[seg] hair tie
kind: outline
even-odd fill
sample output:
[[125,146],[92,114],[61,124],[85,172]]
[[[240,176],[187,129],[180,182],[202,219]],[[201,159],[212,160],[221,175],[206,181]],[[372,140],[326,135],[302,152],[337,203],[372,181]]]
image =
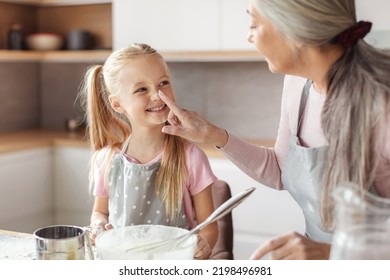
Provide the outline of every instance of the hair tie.
[[360,39],[365,38],[366,34],[370,32],[372,26],[372,22],[363,21],[359,21],[358,23],[345,30],[339,34],[336,38],[338,43],[341,43],[344,47],[349,48],[353,47],[357,42]]

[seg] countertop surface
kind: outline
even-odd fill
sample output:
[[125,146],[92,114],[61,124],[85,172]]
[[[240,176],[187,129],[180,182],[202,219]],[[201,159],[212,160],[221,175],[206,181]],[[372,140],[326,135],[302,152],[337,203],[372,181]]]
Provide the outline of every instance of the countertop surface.
[[[20,151],[30,149],[50,146],[67,147],[72,147],[89,148],[85,132],[70,132],[64,131],[32,130],[30,131],[24,131],[5,133],[0,133],[0,154],[4,153]],[[199,145],[209,157],[223,157],[223,154],[214,147],[205,145]],[[260,139],[247,140],[254,144],[269,147],[273,147],[275,140]]]
[[0,260],[28,260],[35,259],[35,244],[33,235],[31,234],[22,233],[10,231],[0,230]]
[[[36,240],[33,234],[30,234],[12,231],[2,230],[0,228],[0,260],[36,260]],[[95,247],[92,244],[93,255],[94,253],[94,259],[98,259],[96,253]]]
[[84,132],[51,131],[37,130],[30,131],[23,131],[7,133],[0,133],[0,153],[4,153],[24,150],[48,146],[66,146],[83,147],[88,148],[88,144]]

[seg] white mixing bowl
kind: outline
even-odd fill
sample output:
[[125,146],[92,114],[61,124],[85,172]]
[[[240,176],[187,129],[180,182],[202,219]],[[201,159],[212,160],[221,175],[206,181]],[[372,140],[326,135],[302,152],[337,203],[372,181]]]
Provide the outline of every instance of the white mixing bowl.
[[96,250],[98,258],[110,260],[192,260],[195,252],[197,238],[195,234],[190,237],[179,245],[172,248],[155,249],[150,251],[140,251],[134,252],[126,250],[142,245],[157,241],[161,241],[176,237],[189,231],[181,228],[158,225],[137,225],[135,226],[129,226],[122,228],[113,229],[99,234],[95,241]]

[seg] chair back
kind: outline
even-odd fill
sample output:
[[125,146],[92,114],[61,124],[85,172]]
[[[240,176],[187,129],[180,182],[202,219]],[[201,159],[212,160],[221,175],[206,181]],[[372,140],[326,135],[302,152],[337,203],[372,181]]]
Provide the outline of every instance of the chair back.
[[[233,260],[233,224],[232,215],[233,214],[229,213],[217,221],[219,230],[219,237],[213,249],[210,259],[222,259]],[[215,209],[232,197],[230,187],[225,181],[219,180],[212,185],[212,192]]]

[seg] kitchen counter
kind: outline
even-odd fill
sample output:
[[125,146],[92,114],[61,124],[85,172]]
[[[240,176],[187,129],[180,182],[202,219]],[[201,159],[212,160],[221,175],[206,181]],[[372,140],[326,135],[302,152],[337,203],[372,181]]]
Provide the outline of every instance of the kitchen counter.
[[87,148],[88,144],[86,140],[85,133],[81,132],[52,131],[51,131],[36,130],[32,131],[25,131],[8,133],[4,133],[0,134],[0,153],[4,153],[18,151],[35,148],[51,146],[66,146],[83,147]]
[[10,231],[0,230],[0,260],[30,260],[35,258],[35,246],[34,237],[30,234],[23,233]]
[[[36,244],[35,237],[31,234],[23,233],[19,232],[2,230],[0,228],[0,260],[36,260]],[[95,248],[92,244],[92,249],[94,253],[94,258],[97,259]]]
[[29,233],[15,232],[16,231],[1,230],[0,228],[0,236],[4,236],[17,237],[30,237],[33,236]]
[[[89,147],[85,133],[85,132],[50,131],[47,130],[33,130],[29,131],[25,131],[5,133],[0,133],[0,154],[5,153],[25,150],[35,148],[51,146],[80,147],[87,148]],[[214,147],[207,145],[199,145],[209,157],[223,157],[223,154]],[[269,140],[258,139],[254,140],[247,140],[250,142],[259,145],[270,147],[274,146],[274,140]]]

